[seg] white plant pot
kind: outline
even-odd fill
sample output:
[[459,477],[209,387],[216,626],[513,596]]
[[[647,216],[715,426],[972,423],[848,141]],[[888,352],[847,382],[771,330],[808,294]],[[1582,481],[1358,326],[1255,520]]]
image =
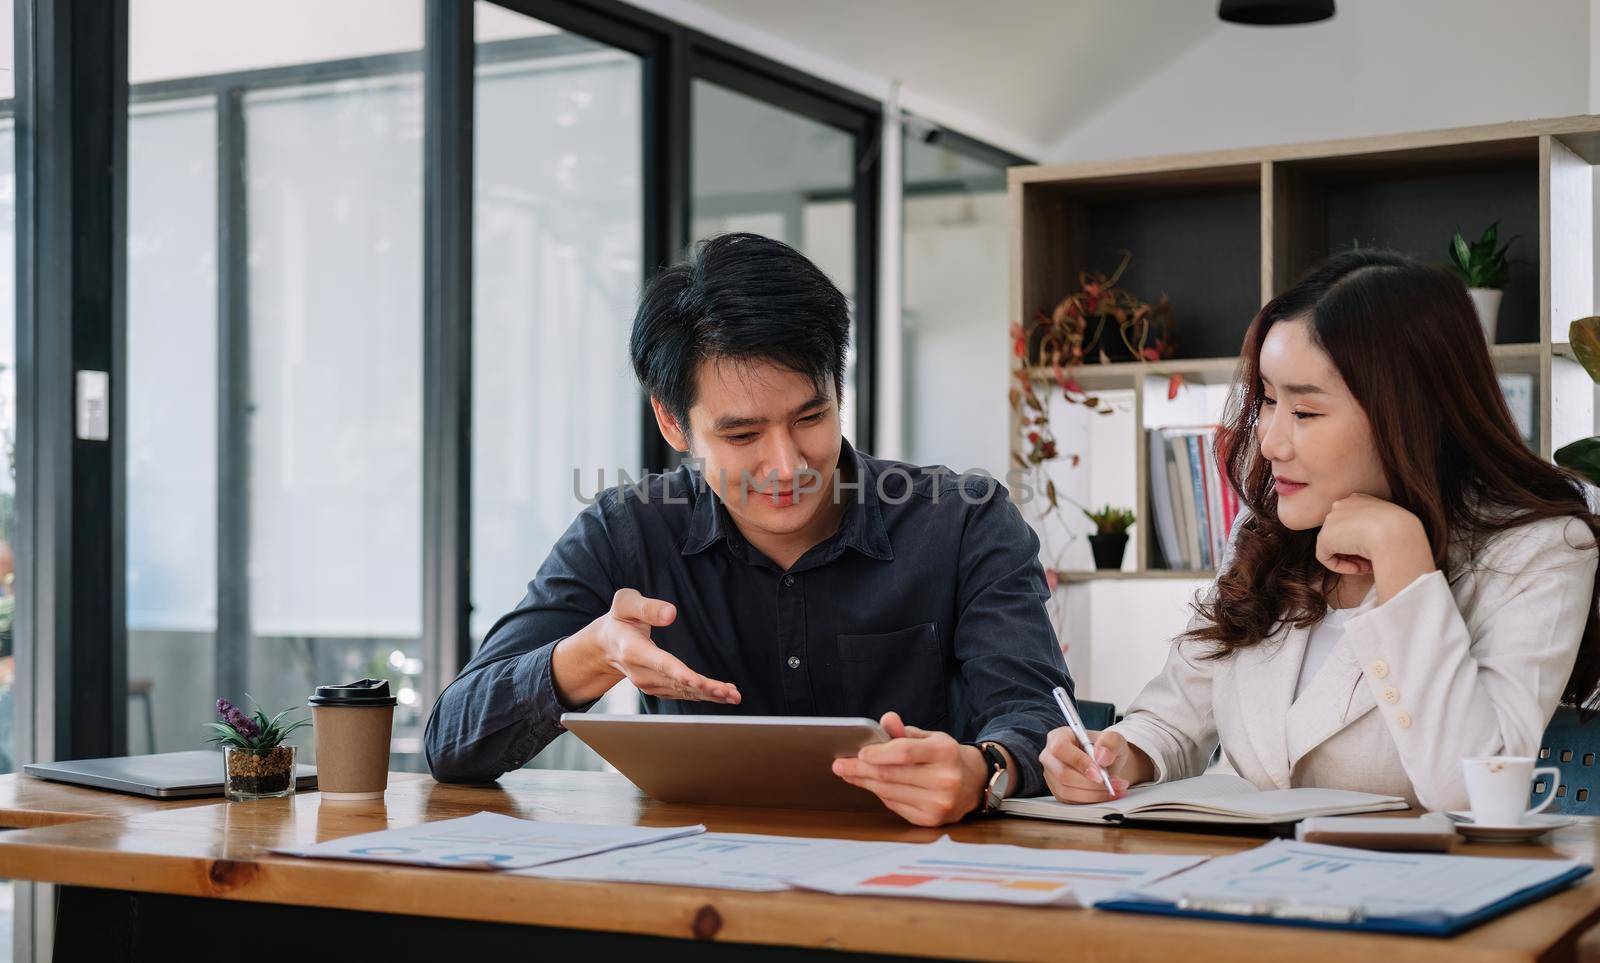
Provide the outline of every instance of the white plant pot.
[[1492,346],[1496,343],[1498,316],[1503,294],[1503,290],[1488,288],[1469,288],[1468,293],[1475,307],[1488,344]]

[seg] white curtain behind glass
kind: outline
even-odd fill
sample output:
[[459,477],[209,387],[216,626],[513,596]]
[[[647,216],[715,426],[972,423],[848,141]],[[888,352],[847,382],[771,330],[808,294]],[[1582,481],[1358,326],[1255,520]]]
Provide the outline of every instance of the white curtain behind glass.
[[130,630],[214,632],[216,615],[216,523],[217,519],[216,126],[213,99],[134,107],[128,121],[127,306],[127,619]]
[[628,361],[627,341],[641,276],[640,68],[637,58],[621,53],[595,52],[481,69],[477,89],[475,220],[472,634],[477,640],[519,600],[553,544],[584,506],[574,492],[573,470],[581,470],[580,490],[592,498],[599,468],[612,486],[620,469],[639,477],[641,396]]
[[254,407],[251,444],[251,602],[256,636],[415,637],[420,633],[422,246],[422,109],[420,79],[414,76],[254,94],[246,99],[249,218],[251,379]]

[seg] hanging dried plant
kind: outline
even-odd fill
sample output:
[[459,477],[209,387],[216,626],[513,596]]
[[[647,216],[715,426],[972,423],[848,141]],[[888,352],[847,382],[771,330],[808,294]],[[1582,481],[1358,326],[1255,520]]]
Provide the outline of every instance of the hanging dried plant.
[[[1028,325],[1013,323],[1010,331],[1017,383],[1010,391],[1010,405],[1019,415],[1021,437],[1013,447],[1013,464],[1019,468],[1033,467],[1060,456],[1049,422],[1050,392],[1038,390],[1045,382],[1060,390],[1065,401],[1108,413],[1097,397],[1082,388],[1074,373],[1091,358],[1100,363],[1111,363],[1111,351],[1126,351],[1127,357],[1147,363],[1171,358],[1175,351],[1173,310],[1165,295],[1152,305],[1118,285],[1132,258],[1127,251],[1112,275],[1086,271],[1079,274],[1080,289],[1064,297],[1048,315],[1038,311]],[[1175,397],[1183,381],[1181,374],[1169,377],[1168,399]],[[1036,378],[1037,369],[1049,370],[1049,382]],[[1075,467],[1080,458],[1073,454],[1072,462]],[[1054,498],[1048,498],[1051,508],[1056,507]]]

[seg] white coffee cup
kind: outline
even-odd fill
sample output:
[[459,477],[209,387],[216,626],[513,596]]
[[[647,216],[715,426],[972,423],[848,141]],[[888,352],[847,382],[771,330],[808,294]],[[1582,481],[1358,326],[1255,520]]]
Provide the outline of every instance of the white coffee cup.
[[[1555,800],[1561,772],[1555,767],[1535,767],[1533,757],[1495,756],[1462,759],[1462,765],[1474,823],[1487,826],[1514,826],[1523,823],[1528,817],[1543,811]],[[1532,779],[1542,775],[1548,775],[1548,790],[1541,802],[1532,808],[1527,808]]]

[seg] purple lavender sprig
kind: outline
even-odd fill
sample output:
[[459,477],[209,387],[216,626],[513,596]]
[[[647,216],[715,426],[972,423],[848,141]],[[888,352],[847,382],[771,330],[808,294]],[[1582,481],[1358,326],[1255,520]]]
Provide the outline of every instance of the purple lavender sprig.
[[225,699],[218,699],[216,703],[217,714],[241,736],[252,739],[259,737],[262,730],[239,709]]
[[282,719],[291,710],[285,709],[269,720],[257,704],[252,717],[225,699],[218,699],[215,707],[221,722],[210,722],[205,725],[216,733],[209,741],[226,746],[261,751],[276,748],[296,729],[309,724],[309,719],[286,723]]

